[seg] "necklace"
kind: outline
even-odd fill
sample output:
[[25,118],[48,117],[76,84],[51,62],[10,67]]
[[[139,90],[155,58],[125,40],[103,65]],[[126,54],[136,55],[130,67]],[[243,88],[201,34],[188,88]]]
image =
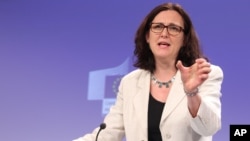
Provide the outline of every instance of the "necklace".
[[155,85],[156,83],[160,89],[161,87],[162,89],[163,84],[164,86],[165,84],[166,88],[169,88],[169,84],[170,86],[171,82],[172,84],[175,79],[175,76],[173,76],[170,80],[166,82],[162,82],[158,80],[157,79],[154,75],[152,75],[151,79]]

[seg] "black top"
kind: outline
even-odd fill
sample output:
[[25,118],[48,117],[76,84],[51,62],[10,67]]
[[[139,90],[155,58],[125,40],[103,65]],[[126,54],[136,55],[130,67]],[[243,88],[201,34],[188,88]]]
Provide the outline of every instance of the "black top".
[[150,94],[148,110],[148,141],[162,141],[162,139],[160,129],[159,127],[162,113],[165,103],[163,103],[154,99],[152,95]]

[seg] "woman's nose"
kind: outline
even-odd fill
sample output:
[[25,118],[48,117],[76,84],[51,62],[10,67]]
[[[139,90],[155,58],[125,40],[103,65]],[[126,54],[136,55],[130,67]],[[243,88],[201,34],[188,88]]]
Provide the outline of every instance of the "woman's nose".
[[167,30],[167,28],[164,28],[162,32],[161,33],[161,37],[165,37],[164,38],[169,36],[169,34]]

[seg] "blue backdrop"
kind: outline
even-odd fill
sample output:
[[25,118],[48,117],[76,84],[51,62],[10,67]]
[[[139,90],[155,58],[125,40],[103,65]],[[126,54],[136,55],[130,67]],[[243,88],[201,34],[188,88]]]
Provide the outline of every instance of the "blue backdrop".
[[[113,0],[106,1],[102,0],[20,0],[0,0],[0,140],[5,141],[19,140],[24,141],[70,141],[91,131],[101,123],[111,104],[113,104],[120,78],[133,69],[132,65],[134,44],[133,43],[135,31],[146,14],[155,6],[166,1],[164,0],[153,0],[149,1],[141,0],[134,1],[130,0],[123,1]],[[225,76],[222,88],[222,119],[223,123],[222,128],[214,137],[214,141],[229,141],[229,124],[250,124],[250,115],[248,108],[250,107],[249,94],[250,89],[249,84],[250,77],[248,74],[250,70],[249,58],[250,8],[250,1],[246,0],[237,1],[217,0],[204,1],[194,0],[171,0],[182,5],[190,15],[200,38],[204,52],[209,57],[211,62],[222,67]]]

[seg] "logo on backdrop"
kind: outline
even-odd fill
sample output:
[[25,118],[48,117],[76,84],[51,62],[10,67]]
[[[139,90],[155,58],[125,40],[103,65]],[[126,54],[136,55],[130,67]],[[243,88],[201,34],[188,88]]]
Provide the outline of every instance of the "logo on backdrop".
[[123,76],[129,72],[130,59],[128,57],[123,63],[118,66],[113,68],[109,68],[100,70],[97,70],[89,72],[88,92],[87,97],[88,100],[101,100],[102,102],[102,114],[104,115],[108,113],[111,106],[115,103],[116,95],[118,91],[118,87],[121,79]]

